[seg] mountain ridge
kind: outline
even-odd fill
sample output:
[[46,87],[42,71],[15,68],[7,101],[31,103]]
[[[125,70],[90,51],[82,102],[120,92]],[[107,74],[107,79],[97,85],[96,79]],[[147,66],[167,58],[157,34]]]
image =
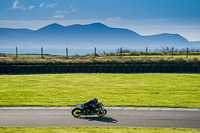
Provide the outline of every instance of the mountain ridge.
[[[99,22],[95,23],[87,24],[83,25],[77,24],[66,26],[61,25],[57,23],[50,24],[43,27],[37,30],[24,29],[0,28],[0,47],[15,47],[13,46],[30,47],[31,43],[36,47],[44,46],[51,47],[66,47],[66,45],[70,47],[78,48],[83,47],[94,47],[111,48],[115,48],[123,46],[130,48],[138,48],[142,47],[143,48],[147,46],[154,48],[160,48],[164,46],[167,47],[175,47],[179,48],[184,47],[190,47],[194,44],[195,47],[200,47],[200,42],[190,42],[185,38],[178,34],[174,34],[166,33],[159,34],[146,36],[142,36],[134,31],[127,29],[110,27]],[[29,42],[30,44],[22,43],[10,44],[1,41],[3,40],[8,40],[14,42]]]

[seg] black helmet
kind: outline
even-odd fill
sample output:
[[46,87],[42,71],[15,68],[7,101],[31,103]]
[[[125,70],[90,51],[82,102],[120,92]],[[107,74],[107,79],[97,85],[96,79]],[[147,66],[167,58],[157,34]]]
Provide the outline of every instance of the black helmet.
[[98,103],[98,100],[95,98],[92,100],[96,103]]

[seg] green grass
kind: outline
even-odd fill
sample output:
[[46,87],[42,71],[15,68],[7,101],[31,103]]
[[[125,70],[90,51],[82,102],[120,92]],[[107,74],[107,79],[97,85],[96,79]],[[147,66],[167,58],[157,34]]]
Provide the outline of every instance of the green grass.
[[179,107],[183,107],[200,108],[200,74],[154,74],[148,73],[150,74],[53,74],[31,75],[0,75],[0,106],[24,106],[28,105],[47,106],[60,106],[75,105],[75,103],[82,103],[86,101],[95,97],[104,102],[105,106],[150,106]]
[[0,132],[3,133],[86,133],[108,133],[199,133],[200,131],[200,129],[195,129],[177,128],[145,128],[127,127],[0,127]]
[[[122,57],[136,57],[134,58],[143,57],[148,57],[153,58],[151,57],[162,58],[170,58],[173,56],[171,55],[151,55],[151,54],[146,56],[146,54],[140,55],[136,55],[126,54],[124,53]],[[18,54],[18,58],[41,58],[41,55],[39,54]],[[48,58],[64,58],[67,56],[52,55],[48,54],[44,54],[43,57]],[[76,55],[72,56],[68,56],[71,58],[86,57],[94,57],[94,55]],[[114,55],[98,55],[98,57],[108,57],[106,58],[112,57],[116,57],[120,56],[118,52],[118,54],[115,53]],[[3,57],[0,57],[1,58],[16,58],[16,55],[14,54],[5,54],[4,53],[5,57],[1,56]],[[185,55],[173,55],[174,58],[187,58],[187,56]],[[198,55],[189,55],[188,58],[200,58],[200,54]]]
[[80,55],[69,56],[67,59],[66,56],[50,55],[44,55],[44,58],[41,58],[41,55],[31,54],[19,54],[17,59],[14,54],[5,54],[4,56],[0,56],[0,64],[8,65],[11,64],[58,64],[77,63],[132,63],[136,64],[140,63],[147,64],[163,64],[161,63],[170,64],[200,64],[200,55],[191,55],[187,58],[186,59],[186,55],[175,55],[174,54],[173,59],[171,55],[148,55],[146,58],[146,55],[138,55],[140,56],[126,54],[122,56],[122,57],[118,55],[120,53],[112,53],[115,55],[99,55],[95,57],[93,56],[95,55],[86,55],[78,56]]
[[196,64],[200,65],[200,58],[187,58],[189,59],[183,58],[175,58],[167,57],[169,58],[151,57],[144,57],[146,56],[140,57],[136,57],[126,56],[122,57],[118,56],[113,56],[108,57],[71,57],[67,58],[63,57],[51,58],[18,58],[16,59],[14,58],[0,57],[0,64],[2,65],[21,64],[28,65],[55,64],[59,64],[78,63],[97,63],[102,64],[100,63],[106,64],[119,63],[123,63],[142,64],[189,64],[187,65]]
[[[149,56],[144,55],[141,55],[137,56],[124,56],[127,57],[142,57],[155,58],[172,58],[172,55],[147,55]],[[173,55],[173,58],[187,58],[187,56],[185,55]],[[188,58],[200,58],[200,55],[189,55]]]

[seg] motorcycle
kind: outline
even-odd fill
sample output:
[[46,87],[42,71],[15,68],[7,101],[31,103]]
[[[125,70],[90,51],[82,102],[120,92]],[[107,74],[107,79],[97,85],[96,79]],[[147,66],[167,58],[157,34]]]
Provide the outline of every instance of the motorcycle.
[[103,103],[101,102],[99,103],[98,103],[94,111],[88,109],[84,109],[83,106],[83,104],[79,103],[75,104],[77,105],[77,107],[73,109],[71,113],[72,113],[73,116],[77,118],[81,116],[82,115],[96,115],[100,117],[104,117],[107,113],[107,110],[105,108]]

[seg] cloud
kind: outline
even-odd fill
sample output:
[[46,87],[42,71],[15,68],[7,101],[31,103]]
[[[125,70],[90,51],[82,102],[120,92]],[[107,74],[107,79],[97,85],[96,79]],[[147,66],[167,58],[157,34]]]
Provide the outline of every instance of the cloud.
[[70,12],[63,10],[65,11],[56,11],[57,14],[66,14],[70,13]]
[[75,5],[70,5],[69,8],[70,12],[75,12],[79,11],[79,9],[75,7],[73,6]]
[[56,11],[56,13],[63,13],[63,11]]
[[15,9],[17,9],[19,4],[19,1],[15,1],[13,4],[12,8]]
[[49,4],[45,7],[48,8],[53,8],[57,6],[56,2],[55,4]]
[[80,9],[77,8],[73,6],[75,5],[71,5],[66,9],[68,10],[62,10],[64,11],[60,10],[56,11],[56,15],[53,16],[53,18],[64,18],[65,16],[66,15],[71,13],[76,12]]
[[160,21],[158,22],[163,21],[167,21],[169,19],[148,19],[143,21],[149,22],[153,22]]
[[123,20],[119,17],[114,17],[116,18],[107,18],[106,21],[119,21]]
[[53,16],[55,18],[64,18],[66,16],[62,14],[58,14]]
[[30,10],[34,8],[35,6],[34,5],[30,5],[28,8]]
[[39,7],[40,8],[42,8],[43,7],[45,3],[43,2],[42,2]]
[[64,11],[60,10],[56,11],[56,13],[57,15],[52,16],[55,18],[64,18],[66,14],[71,14],[69,13],[77,12],[79,9],[75,7],[73,6],[75,5],[71,5],[66,9],[68,10],[62,10]]
[[15,1],[14,2],[11,9],[21,9],[26,10],[26,9],[23,4],[19,4],[21,3],[17,0]]

